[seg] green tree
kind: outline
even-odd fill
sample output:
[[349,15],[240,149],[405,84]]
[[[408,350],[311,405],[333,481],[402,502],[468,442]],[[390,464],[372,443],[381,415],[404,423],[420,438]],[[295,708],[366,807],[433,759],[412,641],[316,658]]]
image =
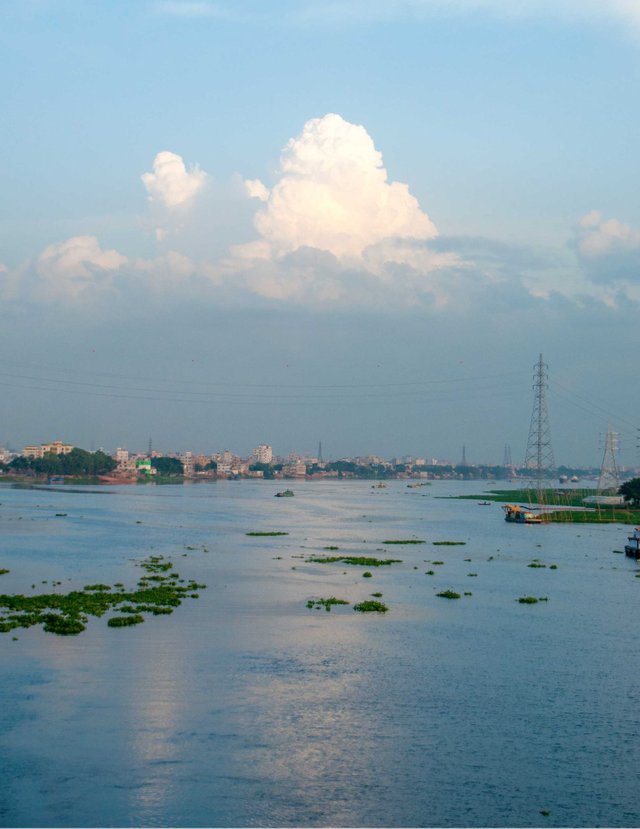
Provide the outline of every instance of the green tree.
[[183,464],[179,459],[170,457],[155,457],[151,459],[151,464],[157,471],[160,475],[183,475],[184,471]]
[[623,495],[625,502],[630,503],[635,506],[640,505],[640,478],[634,478],[624,483],[619,487],[618,494]]
[[249,466],[249,471],[262,471],[264,479],[272,479],[274,476],[274,470],[272,464],[262,463],[254,463]]

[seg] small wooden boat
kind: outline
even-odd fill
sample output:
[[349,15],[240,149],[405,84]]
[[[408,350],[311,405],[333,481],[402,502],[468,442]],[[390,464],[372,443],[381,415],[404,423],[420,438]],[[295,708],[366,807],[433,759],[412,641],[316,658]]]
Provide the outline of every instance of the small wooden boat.
[[288,489],[286,490],[275,493],[275,497],[292,497],[294,496],[294,492],[292,490]]

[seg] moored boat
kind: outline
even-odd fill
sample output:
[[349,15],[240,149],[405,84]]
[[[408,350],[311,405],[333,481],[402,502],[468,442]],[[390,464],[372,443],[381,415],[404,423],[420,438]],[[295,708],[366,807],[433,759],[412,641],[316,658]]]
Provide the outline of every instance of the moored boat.
[[538,523],[542,523],[542,519],[540,515],[526,509],[520,505],[506,504],[502,508],[505,512],[505,521],[510,522],[527,524]]
[[626,555],[636,559],[640,559],[640,527],[635,527],[633,533],[628,538],[628,544],[625,545],[624,550]]

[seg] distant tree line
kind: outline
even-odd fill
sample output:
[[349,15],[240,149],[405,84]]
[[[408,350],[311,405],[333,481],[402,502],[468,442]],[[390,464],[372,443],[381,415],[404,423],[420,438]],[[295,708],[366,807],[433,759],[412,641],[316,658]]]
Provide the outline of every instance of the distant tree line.
[[61,475],[83,477],[107,474],[116,468],[116,461],[108,455],[101,451],[91,452],[78,448],[73,448],[69,453],[58,455],[54,453],[48,453],[42,458],[31,458],[20,455],[4,466],[7,471],[30,475]]

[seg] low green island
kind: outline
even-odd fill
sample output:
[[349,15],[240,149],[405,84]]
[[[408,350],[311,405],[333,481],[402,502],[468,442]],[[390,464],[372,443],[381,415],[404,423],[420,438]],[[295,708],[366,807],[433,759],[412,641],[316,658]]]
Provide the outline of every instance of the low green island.
[[197,598],[198,594],[193,591],[207,587],[194,581],[185,582],[173,568],[173,563],[162,556],[150,556],[142,561],[140,567],[146,572],[137,582],[137,589],[128,591],[119,583],[113,586],[101,583],[86,585],[83,590],[77,590],[66,593],[47,593],[28,596],[21,594],[0,594],[0,633],[41,624],[46,632],[62,635],[74,635],[84,632],[89,616],[100,617],[111,610],[124,615],[109,617],[108,624],[111,628],[135,625],[144,621],[143,612],[155,615],[169,614],[180,605],[185,597]]

